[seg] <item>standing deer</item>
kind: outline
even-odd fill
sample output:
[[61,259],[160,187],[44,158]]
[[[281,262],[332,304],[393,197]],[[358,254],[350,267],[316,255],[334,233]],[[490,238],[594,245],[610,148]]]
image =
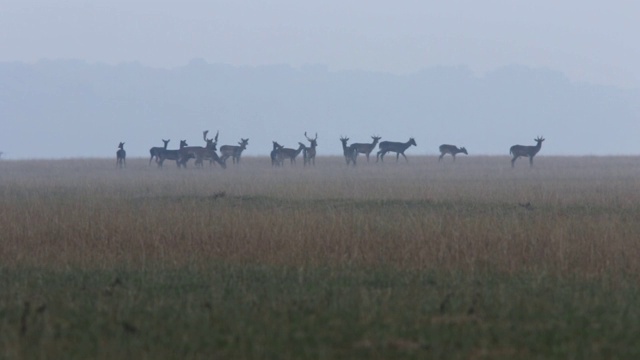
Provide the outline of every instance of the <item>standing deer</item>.
[[536,154],[540,151],[542,143],[545,139],[541,137],[537,137],[534,141],[536,141],[538,145],[533,146],[515,145],[510,148],[510,154],[514,156],[510,161],[513,168],[515,162],[518,157],[529,157],[530,166],[533,166],[533,159]]
[[285,159],[289,159],[291,165],[294,165],[296,161],[296,157],[305,149],[305,145],[304,144],[299,142],[299,146],[298,149],[286,148],[281,148],[278,152],[278,160],[280,164],[284,164],[283,163]]
[[379,159],[383,162],[384,155],[388,152],[396,152],[397,155],[396,160],[397,163],[401,154],[405,159],[408,163],[408,160],[404,152],[408,148],[412,145],[417,146],[416,142],[415,142],[414,138],[410,138],[407,142],[403,143],[399,142],[392,142],[386,141],[379,144],[379,150],[377,154],[377,158],[376,163]]
[[241,142],[238,142],[239,146],[228,145],[224,145],[220,148],[221,158],[225,163],[228,158],[231,157],[234,164],[239,163],[241,154],[248,144],[248,138],[246,139],[241,138]]
[[349,146],[352,151],[354,152],[353,156],[357,157],[359,153],[365,154],[366,156],[367,162],[369,162],[369,156],[372,151],[378,143],[378,141],[382,138],[378,136],[376,136],[375,135],[370,137],[374,140],[373,141],[372,143],[354,143]]
[[439,157],[438,161],[441,161],[446,154],[451,154],[453,158],[454,163],[455,161],[456,154],[461,153],[468,155],[468,153],[465,147],[462,147],[458,148],[457,146],[453,145],[444,144],[439,146],[439,150],[441,154]]
[[[206,147],[194,146],[188,146],[184,147],[179,150],[179,158],[178,162],[180,167],[182,166],[186,168],[188,163],[189,159],[194,158],[196,159],[196,166],[202,166],[202,162],[205,154],[205,150],[215,147],[214,143],[214,139],[207,139],[208,130],[203,131],[203,138],[206,143]],[[217,142],[218,133],[215,138]]]
[[119,169],[120,168],[126,167],[126,152],[124,149],[124,142],[120,142],[116,154],[117,160],[116,165]]
[[285,147],[275,142],[277,141],[273,141],[273,149],[270,154],[272,164],[272,168],[274,166],[280,166],[282,165],[280,161],[279,160],[279,155],[278,157],[279,152]]
[[349,165],[351,162],[353,166],[356,166],[356,155],[351,147],[347,146],[347,141],[350,139],[347,137],[342,137],[341,135],[340,140],[342,142],[343,154],[347,165]]
[[310,146],[305,148],[303,151],[304,166],[308,165],[307,164],[311,165],[312,160],[315,167],[316,148],[317,146],[317,134],[316,132],[315,137],[316,138],[312,139],[308,137],[306,131],[304,134],[307,139],[310,143]]
[[156,158],[156,162],[158,162],[159,158],[159,154],[163,151],[167,150],[168,143],[171,141],[162,139],[163,143],[164,143],[164,147],[153,147],[149,150],[151,156],[149,162],[149,166],[154,157]]
[[180,150],[181,150],[187,146],[188,146],[186,140],[181,140],[180,143],[180,148],[176,150],[164,150],[159,154],[158,167],[162,167],[165,160],[175,160],[178,167],[181,167],[180,158]]

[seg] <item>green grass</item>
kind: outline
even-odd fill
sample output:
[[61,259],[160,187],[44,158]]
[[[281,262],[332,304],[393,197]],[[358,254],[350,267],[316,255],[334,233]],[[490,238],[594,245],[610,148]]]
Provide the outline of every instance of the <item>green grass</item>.
[[302,268],[212,264],[206,267],[139,271],[91,271],[73,270],[54,272],[36,268],[2,270],[3,307],[0,312],[1,346],[4,358],[191,358],[195,357],[240,358],[412,358],[635,358],[640,355],[637,336],[640,332],[640,309],[636,306],[640,289],[634,281],[600,279],[596,280],[562,279],[542,274],[535,275],[466,274],[355,268]]

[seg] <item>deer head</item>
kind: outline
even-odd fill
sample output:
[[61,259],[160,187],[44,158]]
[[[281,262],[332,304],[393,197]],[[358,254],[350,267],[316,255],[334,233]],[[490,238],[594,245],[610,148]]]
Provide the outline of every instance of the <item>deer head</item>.
[[535,139],[533,140],[536,141],[538,143],[540,143],[544,141],[545,139],[543,137],[539,136]]
[[468,155],[468,153],[465,147],[462,147],[458,150],[460,150],[460,152],[465,154]]
[[124,142],[120,142],[118,147],[119,149],[123,149],[125,143]]

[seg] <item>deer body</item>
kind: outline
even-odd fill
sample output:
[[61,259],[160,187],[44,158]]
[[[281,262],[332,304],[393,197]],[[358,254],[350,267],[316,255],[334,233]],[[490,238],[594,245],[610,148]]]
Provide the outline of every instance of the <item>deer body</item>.
[[349,146],[352,151],[353,151],[353,154],[356,158],[359,153],[367,155],[366,156],[367,162],[369,162],[369,156],[370,154],[378,143],[378,142],[381,138],[382,137],[375,136],[371,136],[374,142],[370,143],[354,143]]
[[126,167],[126,152],[124,149],[124,142],[120,142],[116,154],[117,161],[116,164],[117,167],[120,168]]
[[180,143],[180,148],[175,150],[164,150],[161,152],[159,154],[157,162],[158,163],[158,167],[162,167],[165,160],[175,160],[178,167],[182,166],[181,165],[179,161],[180,159],[180,150],[187,146],[188,146],[186,140],[181,140]]
[[281,165],[283,163],[285,159],[289,159],[291,164],[295,164],[295,160],[298,155],[305,149],[305,145],[301,143],[298,144],[301,145],[297,148],[299,149],[285,148],[281,148],[278,152],[278,160]]
[[398,142],[394,142],[384,141],[379,144],[379,150],[377,154],[377,158],[376,163],[379,160],[383,161],[384,155],[388,152],[396,152],[397,156],[396,159],[396,163],[398,160],[400,155],[402,155],[408,163],[408,160],[404,152],[408,148],[412,145],[417,146],[416,142],[415,142],[414,138],[410,138],[406,143]]
[[155,157],[157,163],[159,160],[159,154],[163,151],[167,150],[168,143],[171,141],[162,139],[163,143],[164,143],[164,147],[153,147],[149,150],[151,156],[149,162],[149,166],[154,157]]
[[457,146],[453,145],[444,144],[439,146],[439,150],[441,154],[439,157],[438,161],[441,161],[443,157],[447,154],[451,154],[453,158],[454,163],[456,154],[461,153],[468,155],[468,153],[465,147],[462,147],[458,148]]
[[310,146],[305,148],[303,151],[304,166],[308,165],[307,164],[311,165],[312,160],[315,167],[316,148],[317,146],[317,133],[315,134],[315,138],[311,139],[307,135],[305,131],[305,136],[310,143]]
[[206,143],[205,147],[194,146],[190,146],[184,147],[179,150],[179,168],[181,164],[185,169],[190,158],[195,158],[195,165],[202,168],[204,159],[214,159],[214,153],[217,159],[217,154],[215,154],[216,147],[217,142],[219,133],[217,133],[214,139],[207,139],[208,130],[203,132],[203,138]]
[[542,142],[546,139],[541,137],[537,137],[534,141],[536,141],[537,145],[533,146],[515,145],[510,148],[510,153],[513,157],[511,160],[512,167],[514,167],[515,161],[520,157],[529,157],[530,166],[533,166],[533,159],[536,154],[540,151]]
[[354,151],[354,149],[349,146],[347,146],[347,141],[350,139],[346,137],[341,137],[340,140],[342,144],[343,152],[344,157],[347,165],[349,165],[351,162],[353,166],[356,166],[356,155]]
[[234,164],[239,163],[241,154],[248,144],[248,139],[241,139],[240,143],[239,141],[239,146],[228,145],[224,145],[220,148],[221,158],[225,163],[228,158],[231,157]]

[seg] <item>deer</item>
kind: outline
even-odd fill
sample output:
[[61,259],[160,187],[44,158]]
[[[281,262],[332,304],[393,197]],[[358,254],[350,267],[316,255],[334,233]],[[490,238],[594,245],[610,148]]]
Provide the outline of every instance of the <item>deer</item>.
[[511,160],[512,167],[514,167],[515,161],[520,157],[529,157],[530,168],[533,166],[533,159],[536,154],[540,151],[542,143],[545,139],[539,136],[533,140],[537,143],[535,146],[513,145],[510,149],[510,153],[513,157]]
[[243,139],[242,137],[240,142],[238,142],[239,146],[228,145],[224,145],[220,148],[221,158],[225,163],[228,158],[231,157],[234,164],[240,162],[240,158],[241,154],[248,144],[249,139]]
[[273,143],[273,149],[270,154],[272,166],[280,166],[282,165],[280,161],[279,160],[279,152],[285,147],[275,142],[277,141],[272,141]]
[[151,156],[149,161],[149,165],[151,165],[151,162],[155,156],[156,162],[158,162],[160,152],[167,150],[168,143],[171,141],[162,139],[163,143],[164,143],[164,147],[151,147],[149,151]]
[[315,166],[316,149],[317,145],[317,133],[315,134],[315,138],[312,139],[308,137],[306,131],[304,134],[307,139],[310,143],[310,146],[305,148],[303,151],[304,166],[308,165],[307,164],[311,165],[312,160],[313,162],[313,166]]
[[287,148],[283,148],[279,149],[277,155],[279,163],[281,164],[283,163],[285,159],[289,159],[291,165],[294,165],[296,161],[295,160],[296,158],[306,147],[303,143],[299,142],[299,146],[298,149]]
[[206,143],[205,147],[206,151],[202,152],[202,157],[199,161],[196,158],[196,165],[202,167],[203,163],[203,160],[209,160],[210,165],[217,163],[221,165],[221,167],[226,168],[226,161],[223,166],[220,161],[222,161],[216,152],[217,148],[217,144],[219,135],[219,131],[218,130],[214,138],[215,139],[207,139],[206,134],[207,136],[208,130],[203,132],[203,138]]
[[458,148],[457,146],[453,145],[445,144],[443,144],[439,146],[439,150],[441,154],[439,157],[438,161],[440,162],[446,154],[451,154],[453,158],[454,163],[455,161],[456,154],[461,153],[468,155],[468,153],[465,147],[462,147]]
[[377,154],[377,158],[376,163],[379,159],[383,162],[384,155],[388,152],[396,152],[397,155],[396,160],[397,163],[401,154],[405,159],[408,163],[408,159],[404,153],[404,151],[412,145],[417,146],[416,142],[415,142],[414,138],[410,138],[406,143],[385,141],[379,144],[379,150]]
[[347,142],[350,138],[341,136],[340,141],[342,142],[343,154],[347,165],[351,164],[350,163],[354,166],[356,166],[356,156],[353,149],[348,146],[347,147]]
[[120,168],[126,167],[126,152],[124,149],[124,142],[120,142],[116,154],[117,161],[116,164],[117,167]]
[[226,162],[221,159],[216,152],[216,143],[210,140],[210,141],[202,152],[196,154],[196,159],[195,163],[197,167],[198,166],[203,167],[203,159],[209,159],[211,165],[214,162],[218,163],[223,169],[226,169]]
[[369,156],[370,154],[378,143],[378,141],[382,138],[378,136],[376,136],[375,135],[370,137],[374,140],[373,141],[372,143],[354,143],[349,146],[355,157],[357,157],[359,153],[365,154],[366,156],[367,162],[369,162]]
[[203,132],[203,138],[206,143],[205,147],[195,146],[188,146],[184,147],[179,150],[179,167],[182,166],[186,168],[188,161],[192,158],[196,159],[194,164],[198,167],[202,167],[204,159],[207,159],[218,162],[219,158],[215,152],[218,136],[217,132],[215,139],[209,139],[206,137],[208,130]]
[[158,167],[162,167],[165,160],[175,160],[178,167],[181,167],[180,158],[180,150],[188,146],[186,140],[180,140],[180,148],[176,150],[164,150],[159,154],[157,164],[158,162]]

